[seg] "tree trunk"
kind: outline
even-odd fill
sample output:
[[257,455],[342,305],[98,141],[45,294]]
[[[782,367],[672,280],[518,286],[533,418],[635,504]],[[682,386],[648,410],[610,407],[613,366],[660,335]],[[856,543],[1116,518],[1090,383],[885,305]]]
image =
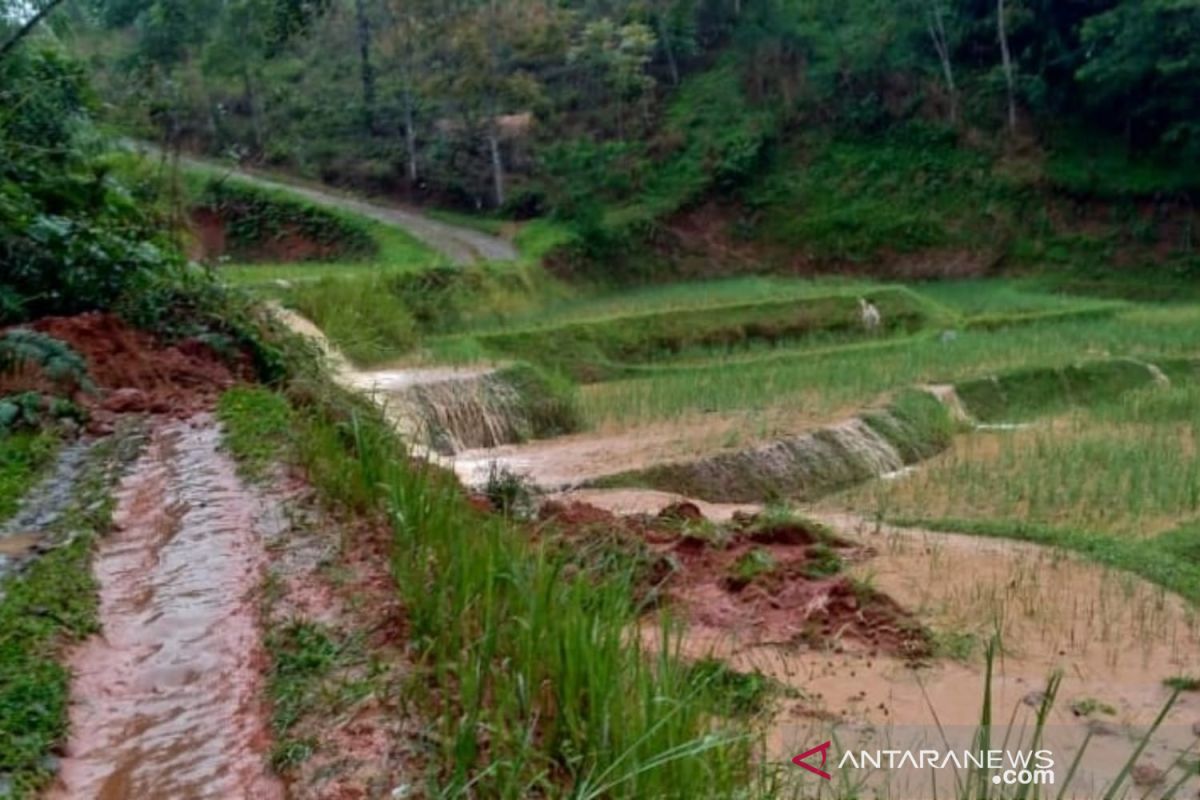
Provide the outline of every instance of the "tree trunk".
[[941,6],[941,0],[930,0],[930,5],[927,24],[930,36],[941,63],[950,103],[949,114],[949,121],[952,126],[958,126],[958,96],[952,62],[950,57],[949,44],[945,29]]
[[262,116],[257,93],[255,92],[249,69],[243,71],[244,90],[250,113],[253,139],[256,155],[261,155],[264,148],[264,138],[262,122]]
[[493,73],[490,77],[491,85],[486,96],[487,136],[492,169],[494,196],[497,207],[503,206],[505,199],[505,180],[499,135],[498,110],[499,106],[497,97],[501,68],[498,55],[499,50],[497,41],[499,18],[497,0],[490,0],[489,5],[490,18],[487,33],[487,44],[490,63]]
[[0,47],[0,60],[4,59],[10,51],[35,29],[63,0],[51,0],[40,9],[4,42]]
[[674,54],[663,13],[657,14],[658,31],[662,46],[667,59],[672,85],[677,87],[680,83],[680,75],[677,62]]
[[419,179],[419,175],[413,102],[411,90],[407,84],[403,91],[405,140],[408,164],[408,175],[410,183],[414,188]]
[[358,45],[359,49],[363,106],[363,117],[364,125],[368,133],[373,133],[375,129],[375,80],[370,51],[371,28],[369,19],[366,13],[365,0],[355,0]]
[[494,196],[497,208],[503,206],[505,199],[505,179],[499,139],[494,113],[489,123],[488,142],[492,167]]
[[1008,43],[1005,19],[1005,0],[997,0],[997,18],[998,34],[1007,89],[1008,121],[1008,126],[1010,134],[1015,132],[1017,123],[1015,92],[1015,81],[1012,61]]

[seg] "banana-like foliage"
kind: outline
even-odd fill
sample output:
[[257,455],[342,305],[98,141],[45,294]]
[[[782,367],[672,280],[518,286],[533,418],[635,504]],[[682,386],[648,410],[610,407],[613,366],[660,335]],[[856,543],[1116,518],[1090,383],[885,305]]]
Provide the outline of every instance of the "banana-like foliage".
[[16,328],[6,331],[0,338],[0,375],[11,374],[26,366],[38,367],[44,375],[59,387],[67,390],[82,389],[86,391],[94,391],[94,386],[88,375],[86,362],[70,345],[49,335],[24,328]]

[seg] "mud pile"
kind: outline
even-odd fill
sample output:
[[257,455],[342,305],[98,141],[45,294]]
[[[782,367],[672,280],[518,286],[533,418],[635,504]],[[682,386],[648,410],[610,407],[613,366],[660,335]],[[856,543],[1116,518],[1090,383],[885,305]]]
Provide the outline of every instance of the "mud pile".
[[[210,346],[196,339],[187,339],[172,345],[164,344],[151,334],[133,329],[113,314],[91,312],[69,317],[46,317],[32,324],[32,329],[64,341],[83,357],[96,392],[79,391],[72,399],[89,412],[94,424],[103,429],[115,414],[133,412],[168,414],[182,418],[213,405],[221,391],[234,383],[235,375]],[[39,378],[33,377],[30,387],[5,386],[6,391],[41,387]]]
[[[843,571],[846,564],[867,557],[869,552],[838,538],[821,525],[798,519],[777,520],[765,515],[737,514],[728,525],[714,525],[690,502],[677,503],[654,515],[619,517],[586,503],[546,503],[538,514],[542,529],[564,539],[576,560],[611,562],[613,555],[637,565],[638,593],[647,606],[665,601],[687,618],[692,637],[708,640],[735,640],[741,647],[774,644],[806,644],[817,647],[834,646],[844,639],[853,639],[870,649],[912,659],[925,657],[930,651],[928,637],[922,627],[890,598],[851,580]],[[606,552],[596,553],[598,541]]]

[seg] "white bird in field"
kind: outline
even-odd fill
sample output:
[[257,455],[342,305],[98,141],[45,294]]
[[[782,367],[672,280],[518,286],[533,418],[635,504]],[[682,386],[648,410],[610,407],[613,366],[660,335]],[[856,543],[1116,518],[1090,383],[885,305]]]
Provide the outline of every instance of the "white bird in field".
[[878,330],[881,324],[881,314],[877,307],[867,299],[859,297],[860,314],[860,318],[865,329],[869,332],[874,332]]

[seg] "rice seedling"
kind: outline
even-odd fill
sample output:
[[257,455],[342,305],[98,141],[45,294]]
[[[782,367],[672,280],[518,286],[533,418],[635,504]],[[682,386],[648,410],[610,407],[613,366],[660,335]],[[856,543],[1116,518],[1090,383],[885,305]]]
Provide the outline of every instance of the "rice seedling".
[[387,522],[393,531],[392,571],[407,614],[408,634],[423,675],[411,683],[412,701],[427,712],[432,752],[429,795],[439,797],[523,797],[548,794],[581,797],[732,797],[745,790],[754,776],[754,741],[744,724],[723,716],[714,681],[700,680],[680,655],[680,628],[667,616],[660,617],[646,641],[635,634],[639,626],[632,565],[613,560],[609,572],[568,570],[570,554],[534,539],[502,517],[481,517],[469,507],[459,487],[436,470],[410,463],[399,440],[375,411],[334,391],[297,412],[292,454],[328,502]]
[[1110,317],[1041,323],[1003,330],[964,330],[952,339],[932,335],[811,350],[796,347],[749,359],[719,357],[691,365],[651,365],[636,371],[626,367],[623,379],[587,387],[582,394],[584,414],[593,425],[633,425],[677,418],[688,413],[795,406],[827,414],[873,402],[883,393],[918,383],[948,383],[1024,367],[1064,365],[1091,358],[1129,356],[1151,360],[1193,355],[1192,343],[1200,332],[1200,309],[1136,309]]

